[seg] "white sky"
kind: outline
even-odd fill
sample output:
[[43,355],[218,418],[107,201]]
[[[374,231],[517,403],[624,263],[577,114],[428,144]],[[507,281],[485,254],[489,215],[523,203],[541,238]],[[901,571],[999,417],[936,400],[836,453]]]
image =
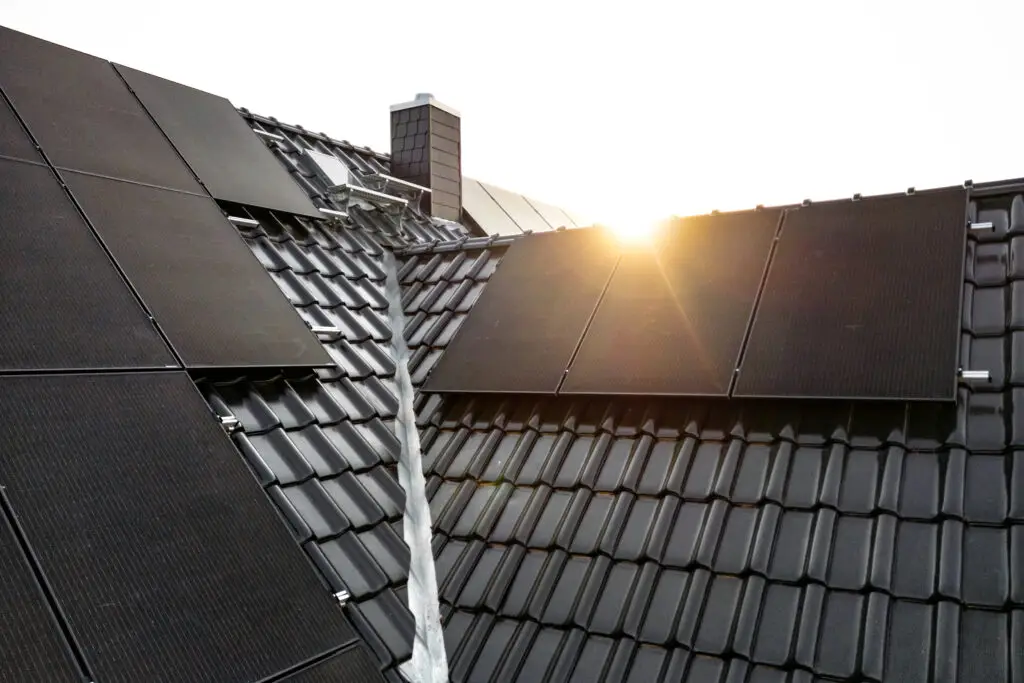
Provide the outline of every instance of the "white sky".
[[386,0],[257,3],[185,0],[157,4],[108,0],[0,0],[1,24],[228,97],[234,104],[382,151],[389,151],[388,106],[427,91],[462,112],[464,174],[614,222],[652,220],[660,216],[879,192],[1024,176],[1024,42],[1024,1],[832,2],[825,0],[623,2]]

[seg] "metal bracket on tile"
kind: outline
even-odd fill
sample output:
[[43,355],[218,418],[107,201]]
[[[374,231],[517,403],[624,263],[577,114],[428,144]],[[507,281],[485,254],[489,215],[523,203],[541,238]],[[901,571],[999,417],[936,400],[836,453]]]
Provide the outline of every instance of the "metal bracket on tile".
[[285,138],[282,136],[259,129],[253,129],[254,133],[268,139],[270,139],[275,141],[284,142]]
[[229,435],[241,429],[241,424],[239,418],[232,416],[221,416],[219,420],[224,431]]
[[400,196],[417,202],[423,195],[433,193],[430,188],[406,181],[387,174],[379,173],[373,173],[361,176],[360,181],[365,185],[379,192]]
[[330,195],[347,206],[358,205],[363,205],[373,208],[377,208],[387,212],[399,213],[408,206],[408,199],[388,194],[349,183],[332,186],[329,190]]
[[333,341],[339,339],[342,335],[342,331],[340,328],[331,326],[311,326],[310,329],[321,341]]
[[969,226],[971,230],[990,230],[994,229],[994,223],[990,221],[983,222],[970,222]]
[[258,220],[234,216],[229,215],[226,219],[234,225],[240,227],[251,227],[253,228],[261,226]]
[[989,370],[968,370],[960,369],[958,374],[962,379],[969,380],[991,381],[991,374]]
[[907,188],[906,193],[909,197],[909,195],[914,195],[916,192],[916,188],[912,186]]
[[349,215],[345,212],[324,208],[319,208],[319,211],[328,217],[340,220],[347,219]]
[[334,594],[333,596],[338,603],[343,606],[348,602],[351,596],[348,591],[343,590]]

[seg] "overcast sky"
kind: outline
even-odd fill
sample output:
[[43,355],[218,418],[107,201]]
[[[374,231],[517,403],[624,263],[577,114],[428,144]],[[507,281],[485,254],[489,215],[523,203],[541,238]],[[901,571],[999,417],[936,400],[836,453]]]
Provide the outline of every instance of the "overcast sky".
[[612,221],[648,221],[662,215],[892,191],[1024,175],[1024,43],[1024,1],[836,2],[808,0],[684,2],[636,0],[614,3],[521,0],[514,2],[419,0],[246,3],[188,0],[157,4],[106,0],[1,0],[1,24],[228,97],[236,105],[388,152],[388,106],[427,91],[462,112],[464,174]]

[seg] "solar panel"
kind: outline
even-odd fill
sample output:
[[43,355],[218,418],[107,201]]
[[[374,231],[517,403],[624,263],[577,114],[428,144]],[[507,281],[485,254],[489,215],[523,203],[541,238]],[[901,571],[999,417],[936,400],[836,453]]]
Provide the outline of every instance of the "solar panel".
[[319,212],[304,192],[246,123],[227,99],[118,64],[117,69],[159,126],[211,194],[217,199],[320,218]]
[[125,274],[134,285],[168,339],[188,367],[302,367],[330,365],[330,358],[212,199],[74,173],[64,173],[66,182]]
[[41,163],[42,159],[29,136],[6,101],[0,96],[0,156],[32,161]]
[[58,182],[52,170],[45,166],[0,158],[0,308],[4,324],[0,349],[0,371],[51,369],[161,368],[176,362],[158,332]]
[[523,196],[486,183],[480,182],[481,186],[510,217],[523,232],[529,231],[538,232],[547,231],[559,226],[550,226],[543,218],[529,203]]
[[12,683],[29,683],[40,681],[79,683],[83,680],[66,641],[24,554],[7,519],[4,515],[0,520],[0,623],[0,680]]
[[0,86],[54,166],[199,193],[204,192],[191,173],[110,64],[104,60],[14,31],[0,26]]
[[511,218],[483,188],[480,182],[463,176],[463,208],[476,223],[489,235],[517,235],[523,233]]
[[624,252],[560,391],[564,394],[727,395],[780,217],[780,211],[755,211],[680,219],[672,223],[655,244]]
[[535,211],[536,210],[550,227],[556,229],[560,227],[571,228],[578,227],[565,211],[552,205],[530,198],[523,197]]
[[362,646],[356,645],[321,662],[296,673],[283,679],[280,683],[368,683],[385,682],[384,678],[370,657]]
[[250,683],[275,675],[355,641],[354,633],[253,476],[184,371],[0,377],[0,442],[11,445],[0,460],[0,482],[96,680],[108,683],[148,681],[188,681],[192,683]]
[[521,238],[512,244],[469,315],[426,383],[425,391],[555,393],[584,330],[608,281],[620,252],[605,232],[598,230],[572,230],[535,234]]
[[734,392],[738,396],[835,398],[954,399],[959,338],[959,318],[966,233],[966,190],[956,189],[910,195],[821,204],[788,211],[753,325]]

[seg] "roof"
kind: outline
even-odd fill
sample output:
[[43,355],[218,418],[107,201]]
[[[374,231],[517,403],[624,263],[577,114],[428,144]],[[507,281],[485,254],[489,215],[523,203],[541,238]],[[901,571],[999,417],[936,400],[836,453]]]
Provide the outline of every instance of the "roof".
[[[642,399],[588,400],[422,395],[417,400],[447,654],[453,681],[625,680],[774,681],[849,680],[1010,680],[1024,672],[1024,659],[1016,645],[1023,574],[1015,558],[1024,503],[1018,482],[1024,479],[1016,396],[1015,278],[1013,250],[1024,235],[1024,195],[1005,195],[972,201],[972,219],[994,222],[994,231],[970,235],[964,286],[963,363],[992,369],[992,383],[961,389],[956,406],[897,403]],[[475,240],[427,242],[419,237],[398,250],[414,382],[421,384],[501,260],[504,244]],[[308,316],[325,302],[289,288],[344,269],[321,259],[296,259],[303,235],[265,235],[249,242]],[[345,396],[373,406],[375,391],[358,382],[392,373],[359,337],[338,341],[335,357],[343,358]],[[287,158],[289,145],[325,142],[279,126],[281,156]],[[372,572],[381,586],[388,555],[368,547],[369,557],[383,557]],[[362,306],[355,317],[374,328],[373,306]],[[387,408],[361,409],[363,420],[389,415]],[[342,257],[359,249],[348,247],[328,252]],[[354,151],[333,147],[342,159]]]
[[[991,383],[961,386],[956,404],[718,400],[430,395],[418,390],[477,300],[515,237],[476,236],[465,226],[431,219],[410,207],[398,214],[334,204],[322,179],[302,163],[303,148],[334,155],[355,172],[388,171],[388,156],[240,110],[269,147],[318,208],[348,211],[345,219],[321,220],[221,202],[227,214],[256,221],[236,224],[245,243],[307,324],[338,330],[323,342],[335,367],[210,371],[193,378],[215,414],[240,420],[233,442],[328,589],[351,594],[344,612],[387,681],[417,676],[413,651],[429,647],[414,592],[407,498],[402,472],[414,447],[402,425],[408,381],[429,506],[433,560],[448,670],[453,681],[705,681],[757,683],[832,681],[1009,681],[1024,678],[1024,567],[1024,443],[1023,291],[1024,197],[1016,187],[996,188],[971,202],[971,219],[992,222],[994,230],[969,234],[963,290],[962,361],[992,371]],[[313,669],[286,680],[320,680]]]

